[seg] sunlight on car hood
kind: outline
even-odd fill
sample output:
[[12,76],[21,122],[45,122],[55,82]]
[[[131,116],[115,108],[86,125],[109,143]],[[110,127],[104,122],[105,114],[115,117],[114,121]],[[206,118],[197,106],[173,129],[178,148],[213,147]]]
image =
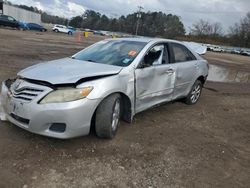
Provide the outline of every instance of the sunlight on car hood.
[[18,75],[24,78],[35,80],[44,81],[48,82],[52,84],[70,84],[75,83],[81,79],[91,77],[98,76],[102,76],[114,74],[118,74],[122,69],[122,67],[110,65],[96,63],[84,61],[77,60],[69,58],[63,58],[65,59],[61,59],[47,62],[48,63],[41,63],[27,68],[19,72]]

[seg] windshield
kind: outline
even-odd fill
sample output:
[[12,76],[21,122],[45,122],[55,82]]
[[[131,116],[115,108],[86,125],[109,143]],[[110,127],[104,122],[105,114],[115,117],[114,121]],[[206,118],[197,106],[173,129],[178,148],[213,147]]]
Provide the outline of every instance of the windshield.
[[125,67],[126,66],[130,65],[140,52],[146,44],[145,42],[131,41],[129,41],[115,40],[111,41],[106,40],[99,42],[80,52],[71,57],[78,60],[88,61],[97,63],[106,64]]

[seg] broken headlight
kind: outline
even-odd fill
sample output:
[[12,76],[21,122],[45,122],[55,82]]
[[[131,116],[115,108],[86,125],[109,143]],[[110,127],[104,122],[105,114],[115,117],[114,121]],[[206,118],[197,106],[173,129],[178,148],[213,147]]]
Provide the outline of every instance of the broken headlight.
[[88,96],[89,94],[93,89],[93,87],[87,87],[83,88],[79,88],[81,89],[75,88],[59,89],[51,92],[43,98],[40,102],[40,104],[55,103],[68,102],[75,101],[81,99],[82,99]]

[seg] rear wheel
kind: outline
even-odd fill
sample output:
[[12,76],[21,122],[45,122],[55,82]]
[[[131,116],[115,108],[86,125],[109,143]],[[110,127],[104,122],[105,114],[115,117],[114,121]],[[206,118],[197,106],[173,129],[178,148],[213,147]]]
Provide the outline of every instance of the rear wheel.
[[72,35],[72,32],[70,31],[69,30],[68,35]]
[[119,124],[121,115],[121,98],[119,94],[114,94],[104,99],[98,107],[96,112],[95,127],[96,133],[98,137],[105,138],[112,138],[115,136],[118,129]]
[[197,103],[200,97],[202,90],[203,85],[200,80],[196,80],[196,81],[192,87],[192,88],[189,94],[185,99],[185,103],[189,105],[192,105]]
[[57,29],[53,30],[58,33],[60,31]]

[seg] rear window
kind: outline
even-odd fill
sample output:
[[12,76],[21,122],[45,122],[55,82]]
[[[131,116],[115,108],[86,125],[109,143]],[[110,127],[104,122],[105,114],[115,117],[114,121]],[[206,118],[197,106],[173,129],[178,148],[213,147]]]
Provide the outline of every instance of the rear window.
[[184,46],[180,44],[174,43],[172,43],[172,48],[175,62],[182,62],[196,60],[195,56]]

